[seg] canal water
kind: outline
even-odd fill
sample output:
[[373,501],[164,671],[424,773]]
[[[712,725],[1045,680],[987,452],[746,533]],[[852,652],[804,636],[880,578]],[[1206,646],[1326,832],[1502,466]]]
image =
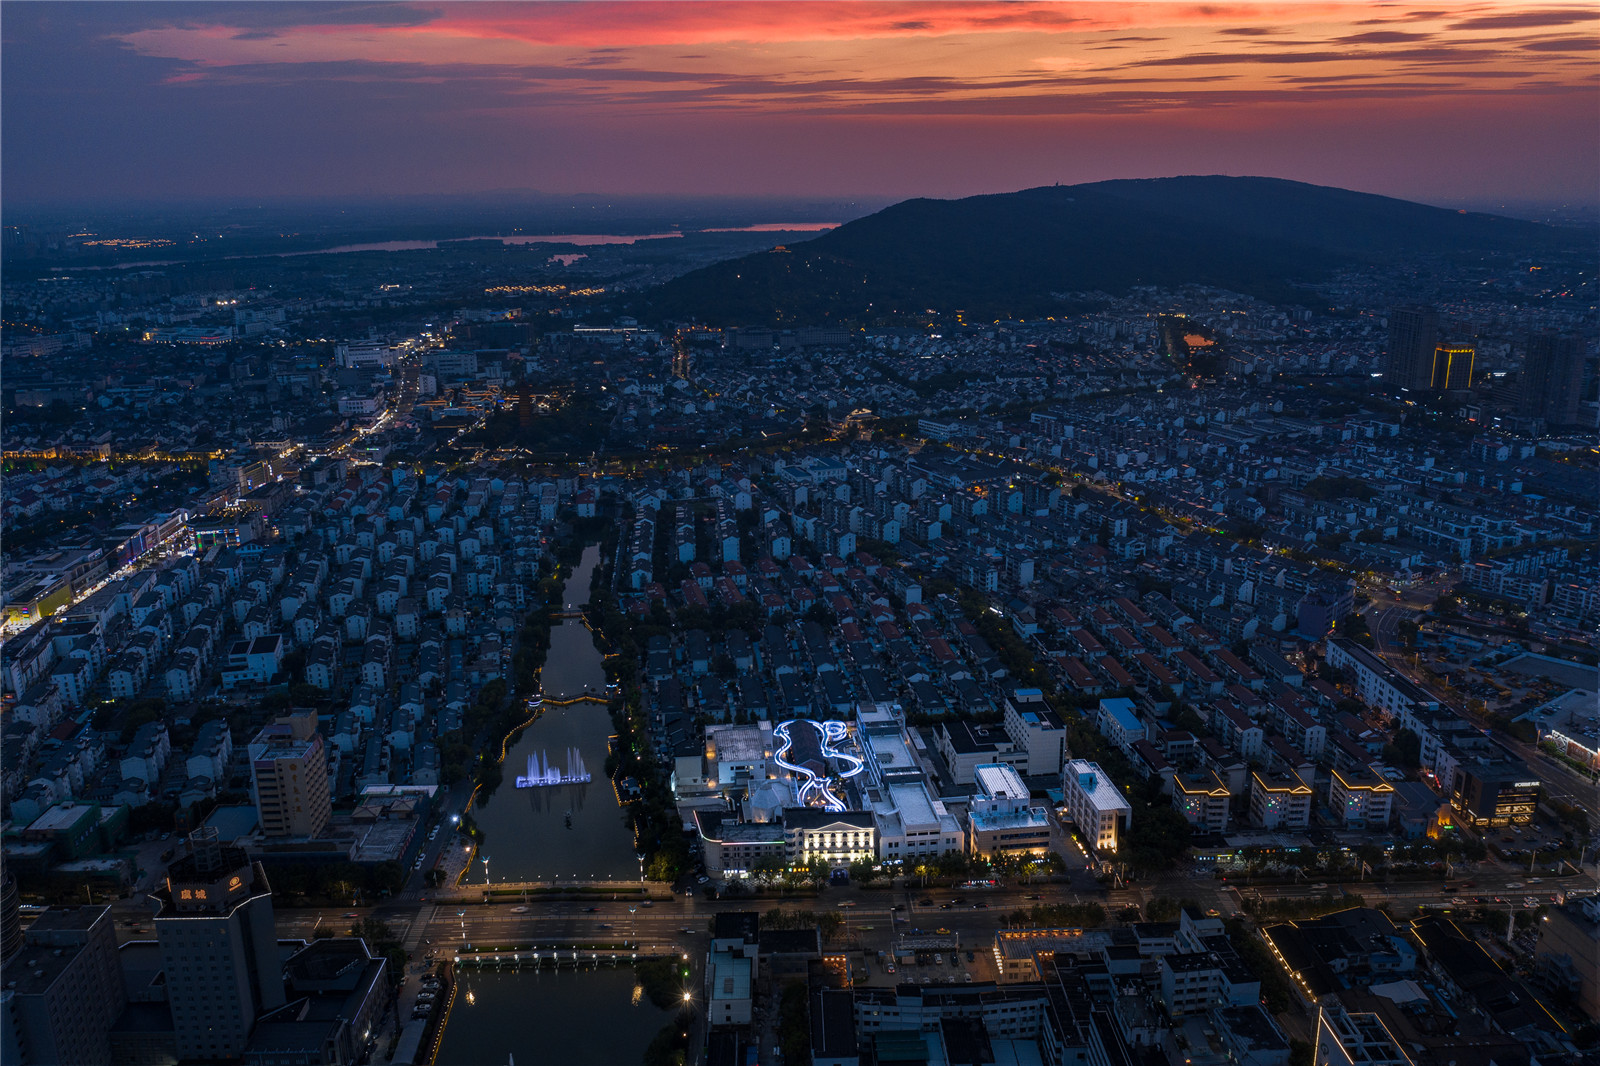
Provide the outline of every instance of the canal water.
[[[540,718],[521,732],[507,752],[503,782],[486,802],[480,798],[473,816],[486,835],[481,853],[489,855],[488,876],[493,883],[611,879],[633,880],[640,876],[629,821],[604,770],[612,724],[605,704],[584,702],[559,707],[548,701]],[[552,628],[550,651],[542,675],[542,689],[547,700],[569,699],[589,692],[603,696],[606,682],[602,657],[582,619],[571,618]],[[540,752],[544,761],[565,768],[568,748],[576,748],[593,780],[587,784],[515,789],[514,778],[525,773],[529,755]],[[597,546],[589,546],[564,589],[566,607],[575,610],[588,602],[591,575],[600,557]],[[483,869],[480,862],[463,881],[469,885],[482,884]]]
[[[578,971],[464,972],[436,1060],[437,1066],[504,1066],[514,1057],[518,1066],[631,1066],[640,1062],[651,1040],[674,1015],[655,1007],[641,991],[631,968]],[[470,987],[475,1003],[467,1004],[464,991]]]

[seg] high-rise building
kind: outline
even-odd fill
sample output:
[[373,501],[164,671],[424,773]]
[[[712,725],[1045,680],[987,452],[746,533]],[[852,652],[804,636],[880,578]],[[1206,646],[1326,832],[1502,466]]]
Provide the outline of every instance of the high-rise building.
[[317,729],[317,716],[312,712],[303,712],[278,719],[263,728],[248,746],[252,769],[252,788],[263,834],[270,837],[315,837],[327,826],[331,810],[324,741]]
[[1435,309],[1423,307],[1399,307],[1391,310],[1388,317],[1388,344],[1386,379],[1391,386],[1420,391],[1431,387],[1434,352],[1438,345],[1439,315]]
[[0,872],[0,963],[8,961],[23,944],[23,936],[20,919],[20,898],[16,882],[9,870]]
[[523,382],[517,388],[515,405],[520,429],[527,430],[534,424],[535,410],[531,387],[527,382]]
[[51,908],[40,914],[25,934],[20,950],[5,966],[6,981],[0,1011],[0,1046],[7,1066],[14,1062],[31,1066],[71,1063],[75,1066],[97,1066],[111,1063],[110,1031],[126,1005],[126,993],[118,958],[110,907]]
[[1566,426],[1577,424],[1586,343],[1581,335],[1544,331],[1530,336],[1527,341],[1526,354],[1519,381],[1518,414],[1530,418],[1543,418],[1548,426]]
[[1454,344],[1440,344],[1434,350],[1428,387],[1436,391],[1464,390],[1471,387],[1476,352],[1473,347]]
[[260,863],[252,864],[242,849],[220,845],[215,829],[207,826],[189,837],[189,853],[169,866],[166,887],[152,896],[161,906],[154,923],[164,971],[179,1058],[209,1060],[236,1058],[243,1055],[258,1017],[284,1005],[286,999],[268,882]]

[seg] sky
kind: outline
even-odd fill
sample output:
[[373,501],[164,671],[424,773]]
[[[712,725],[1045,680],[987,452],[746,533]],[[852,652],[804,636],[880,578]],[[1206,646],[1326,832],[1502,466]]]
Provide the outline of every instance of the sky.
[[1271,175],[1433,202],[1594,202],[1600,183],[1600,6],[1585,2],[1030,3],[680,2],[640,3],[6,3],[0,4],[0,187],[10,204],[248,197],[374,197],[529,189],[553,194],[949,197],[1110,178],[1206,173]]

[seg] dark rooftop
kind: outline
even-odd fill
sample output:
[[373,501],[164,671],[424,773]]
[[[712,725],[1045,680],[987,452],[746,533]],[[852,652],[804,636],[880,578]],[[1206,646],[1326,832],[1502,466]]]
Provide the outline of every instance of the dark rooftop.
[[713,921],[713,939],[727,939],[740,938],[747,942],[757,942],[760,931],[760,921],[758,912],[730,911],[715,913]]

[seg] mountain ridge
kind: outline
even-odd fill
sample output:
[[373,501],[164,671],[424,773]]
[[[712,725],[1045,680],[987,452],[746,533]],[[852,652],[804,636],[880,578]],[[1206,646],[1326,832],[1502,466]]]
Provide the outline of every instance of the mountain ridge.
[[1542,224],[1274,178],[1207,175],[1057,185],[951,200],[907,199],[807,241],[718,263],[676,278],[651,293],[648,310],[659,316],[729,325],[788,325],[885,320],[899,316],[963,311],[977,318],[1032,316],[1062,307],[1061,293],[1094,291],[1121,292],[1140,285],[1205,284],[1282,302],[1341,267],[1369,264],[1394,256],[1563,250],[1582,238],[1578,234]]

